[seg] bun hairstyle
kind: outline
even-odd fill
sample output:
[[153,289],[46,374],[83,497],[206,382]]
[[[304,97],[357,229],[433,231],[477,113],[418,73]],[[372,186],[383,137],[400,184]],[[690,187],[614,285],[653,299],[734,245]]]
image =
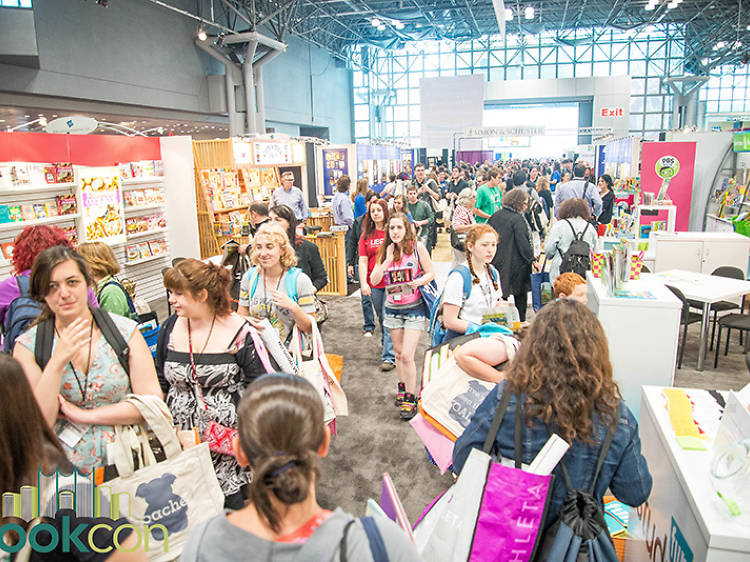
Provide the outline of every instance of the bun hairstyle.
[[270,500],[271,495],[286,506],[304,501],[309,495],[311,483],[319,477],[318,451],[325,439],[323,403],[312,385],[301,377],[282,374],[275,374],[261,377],[248,386],[238,408],[238,426],[240,446],[248,459],[253,475],[249,490],[249,498],[262,518],[275,533],[279,531],[281,517]]
[[[477,273],[475,273],[471,257],[471,251],[468,246],[470,243],[473,247],[481,237],[487,234],[494,234],[497,240],[498,235],[494,228],[486,224],[479,224],[470,228],[467,233],[464,244],[465,244],[465,251],[467,258],[467,264],[471,274],[472,280],[472,284],[479,284],[480,280]],[[499,290],[497,281],[492,274],[489,264],[485,264],[488,274],[495,291]]]
[[231,313],[229,286],[231,282],[231,273],[226,268],[210,263],[206,263],[196,259],[189,258],[181,261],[164,273],[164,286],[171,291],[187,291],[194,296],[204,289],[208,293],[206,302],[216,316],[225,316]]

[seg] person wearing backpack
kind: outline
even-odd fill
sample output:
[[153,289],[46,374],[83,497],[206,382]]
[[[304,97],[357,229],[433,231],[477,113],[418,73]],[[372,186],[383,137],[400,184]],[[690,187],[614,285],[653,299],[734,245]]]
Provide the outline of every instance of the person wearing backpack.
[[590,252],[596,250],[598,237],[596,229],[588,221],[590,214],[588,203],[582,199],[575,198],[566,200],[560,205],[559,212],[560,220],[552,227],[547,238],[544,249],[547,260],[550,265],[549,273],[552,284],[560,273],[569,272],[576,273],[585,279],[586,271],[590,269]]
[[87,262],[91,276],[96,286],[97,298],[100,308],[108,312],[136,320],[138,318],[132,298],[123,286],[114,276],[120,272],[120,266],[110,247],[105,243],[97,241],[80,244],[78,250]]
[[[522,463],[531,463],[553,432],[569,443],[570,447],[553,472],[555,476],[543,529],[554,535],[554,523],[576,509],[575,501],[583,494],[589,494],[590,505],[603,509],[603,497],[608,488],[619,501],[637,507],[648,499],[652,486],[652,478],[641,450],[637,420],[623,400],[613,377],[606,336],[597,318],[585,305],[573,299],[560,299],[546,305],[538,311],[502,382],[483,401],[455,445],[453,456],[454,471],[460,473],[472,448],[482,449],[501,397],[506,390],[513,393],[494,440],[494,450],[508,459],[514,459],[514,440],[516,416],[521,414]],[[596,465],[604,451],[603,463],[597,474]],[[544,560],[560,560],[565,557],[551,557]]]
[[235,453],[239,463],[250,467],[254,476],[249,487],[249,502],[239,510],[214,517],[196,526],[191,532],[180,558],[182,562],[195,562],[209,560],[266,562],[300,560],[335,562],[340,560],[409,562],[420,559],[416,547],[395,523],[383,516],[356,518],[339,509],[331,511],[320,506],[316,496],[316,485],[321,476],[320,458],[326,456],[330,443],[330,430],[323,422],[323,405],[315,388],[303,378],[284,374],[273,374],[260,377],[247,388],[238,408],[239,433],[234,442]]
[[[14,249],[11,261],[13,274],[8,278],[0,282],[0,322],[3,338],[3,351],[11,353],[17,337],[24,332],[39,315],[42,309],[41,305],[31,297],[29,286],[31,269],[38,255],[44,250],[53,246],[63,246],[72,248],[72,244],[63,230],[55,226],[40,225],[25,227],[14,239]],[[93,288],[89,288],[89,302],[94,308],[98,306]]]
[[61,440],[70,461],[85,475],[97,467],[107,464],[107,446],[115,441],[115,426],[138,423],[143,419],[136,407],[123,401],[128,394],[153,395],[162,398],[151,353],[135,322],[88,305],[87,292],[92,283],[85,260],[70,247],[54,246],[43,251],[37,258],[32,269],[30,289],[31,296],[43,305],[39,321],[17,339],[13,354],[23,368],[46,420]]
[[442,299],[443,326],[446,330],[443,342],[458,336],[476,331],[482,323],[482,317],[493,309],[502,299],[502,290],[498,271],[491,264],[496,252],[498,240],[498,233],[490,225],[474,225],[467,231],[465,242],[466,262],[460,264],[449,273]]
[[315,289],[309,277],[296,267],[297,257],[285,231],[279,224],[269,223],[262,226],[258,231],[253,241],[251,260],[254,265],[243,277],[240,290],[238,314],[248,317],[251,324],[257,329],[263,329],[260,319],[267,319],[278,332],[282,343],[290,338],[295,324],[302,332],[311,333],[315,310]]

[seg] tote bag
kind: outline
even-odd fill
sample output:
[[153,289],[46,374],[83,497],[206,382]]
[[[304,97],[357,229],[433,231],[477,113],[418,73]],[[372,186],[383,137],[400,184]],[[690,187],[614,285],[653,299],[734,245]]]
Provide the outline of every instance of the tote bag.
[[531,273],[531,283],[532,303],[533,311],[537,311],[554,297],[552,284],[550,282],[549,272],[545,271],[546,259],[546,255],[542,266],[541,271],[536,273]]
[[348,402],[345,394],[329,363],[324,351],[321,337],[315,322],[312,322],[312,331],[311,338],[312,356],[310,360],[304,361],[302,353],[302,339],[298,326],[294,326],[292,336],[292,356],[295,362],[299,375],[309,381],[318,392],[324,404],[324,418],[325,424],[334,421],[337,416],[348,415]]
[[[207,443],[201,444],[182,451],[173,423],[172,417],[165,403],[154,396],[127,395],[126,401],[137,407],[145,420],[139,425],[115,426],[114,458],[119,477],[103,484],[99,488],[111,490],[111,503],[138,528],[149,527],[148,548],[147,553],[151,561],[162,562],[175,559],[179,556],[191,530],[202,521],[222,513],[224,497],[216,477]],[[149,438],[149,432],[157,439],[166,459],[157,463]]]
[[[419,408],[425,419],[454,442],[461,435],[470,422],[477,408],[491,391],[495,388],[496,383],[480,380],[469,375],[456,364],[455,356],[451,356],[430,379],[422,390]],[[514,338],[506,336],[499,336],[500,341],[504,344],[510,361],[514,356],[519,343]],[[485,340],[489,346],[491,341],[495,344],[501,343],[494,339]]]
[[457,481],[431,508],[422,518],[415,530],[415,540],[422,558],[434,562],[464,561],[483,562],[502,560],[533,561],[544,519],[553,476],[533,474],[521,468],[522,448],[521,442],[523,411],[515,419],[514,467],[493,461],[490,454],[509,402],[511,394],[506,385],[482,450],[472,449]]

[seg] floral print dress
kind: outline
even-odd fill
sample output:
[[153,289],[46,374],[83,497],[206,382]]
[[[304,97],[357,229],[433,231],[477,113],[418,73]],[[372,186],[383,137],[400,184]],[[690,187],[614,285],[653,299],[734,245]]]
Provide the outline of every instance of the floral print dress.
[[[74,373],[69,362],[63,370],[60,393],[63,398],[77,406],[87,410],[120,402],[131,392],[130,378],[119,362],[114,350],[101,333],[96,348],[92,350],[92,360],[83,397],[78,383],[83,384],[86,377],[83,372]],[[106,464],[106,449],[108,444],[113,442],[115,437],[114,425],[89,425],[82,436],[72,447],[62,441],[62,445],[69,460],[81,473],[88,474],[95,468]],[[136,322],[121,316],[110,314],[112,320],[127,343],[137,328]],[[37,327],[33,326],[16,340],[34,353]],[[58,437],[65,429],[69,423],[59,418],[53,428]],[[55,333],[52,352],[59,340]]]

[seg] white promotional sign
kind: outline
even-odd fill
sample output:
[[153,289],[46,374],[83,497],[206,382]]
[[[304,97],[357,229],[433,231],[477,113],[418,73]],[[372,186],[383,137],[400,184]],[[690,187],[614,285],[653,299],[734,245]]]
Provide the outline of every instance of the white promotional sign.
[[520,126],[516,127],[469,127],[465,129],[464,134],[467,137],[522,137],[541,136],[545,135],[545,127],[535,127]]
[[98,122],[94,119],[90,117],[80,116],[70,116],[52,120],[46,125],[45,130],[47,133],[58,134],[88,134],[93,132],[98,126]]

